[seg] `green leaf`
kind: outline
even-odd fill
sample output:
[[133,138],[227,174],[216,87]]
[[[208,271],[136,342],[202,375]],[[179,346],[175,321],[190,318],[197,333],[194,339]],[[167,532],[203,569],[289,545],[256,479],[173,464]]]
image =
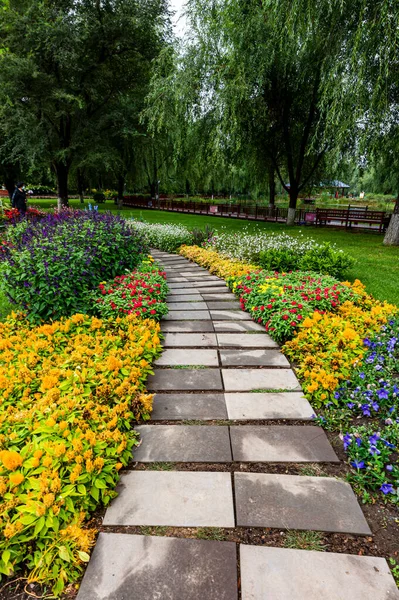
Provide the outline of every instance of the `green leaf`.
[[83,551],[79,551],[78,554],[80,559],[84,562],[89,562],[90,558],[89,554]]
[[106,489],[107,485],[106,484],[103,480],[99,479],[96,479],[94,483],[95,487],[99,489]]
[[58,552],[61,559],[67,562],[70,562],[71,558],[68,549],[64,546],[60,546],[59,548],[59,552]]

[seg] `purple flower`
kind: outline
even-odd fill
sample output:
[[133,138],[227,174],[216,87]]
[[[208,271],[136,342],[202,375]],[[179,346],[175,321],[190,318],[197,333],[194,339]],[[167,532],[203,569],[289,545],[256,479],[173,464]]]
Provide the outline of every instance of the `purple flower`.
[[393,465],[389,464],[387,465],[386,466],[386,470],[390,472],[393,470]]
[[390,493],[395,494],[395,491],[391,483],[385,483],[378,489],[385,495],[389,494]]
[[379,440],[380,438],[380,434],[378,433],[374,433],[369,437],[369,441],[371,445],[375,445]]
[[359,376],[361,379],[365,379],[365,373],[363,372],[359,374]]
[[376,446],[371,446],[370,449],[370,454],[373,456],[380,455],[381,453]]
[[377,391],[378,398],[381,400],[384,399],[388,399],[389,395],[387,390],[383,389],[381,389]]
[[350,409],[354,408],[355,404],[353,402],[349,402],[348,404],[347,402],[347,407]]
[[355,460],[350,463],[353,467],[354,467],[358,469],[362,469],[366,467],[365,462],[363,460],[357,461],[359,460]]

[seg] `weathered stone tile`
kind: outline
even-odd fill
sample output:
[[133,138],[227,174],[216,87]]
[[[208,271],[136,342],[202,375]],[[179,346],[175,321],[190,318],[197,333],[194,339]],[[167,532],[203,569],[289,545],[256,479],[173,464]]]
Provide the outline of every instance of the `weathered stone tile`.
[[175,283],[188,282],[188,279],[184,277],[178,276],[174,277],[168,277],[167,280],[168,284],[171,283]]
[[182,391],[186,390],[199,391],[207,391],[209,390],[222,391],[223,389],[221,377],[219,369],[154,369],[154,375],[149,376],[147,382],[147,388],[152,391]]
[[173,332],[214,332],[214,327],[212,321],[162,321],[162,333]]
[[217,278],[217,280],[209,281],[203,281],[203,280],[195,282],[190,282],[193,287],[196,288],[204,288],[211,289],[220,287],[223,288],[224,286],[227,287],[225,283],[224,285],[224,281]]
[[210,394],[203,393],[179,394],[173,393],[167,394],[157,393],[154,398],[153,411],[151,414],[151,421],[168,420],[222,420],[227,419],[227,412],[223,393],[214,393]]
[[187,279],[187,281],[179,283],[171,283],[167,282],[168,286],[171,291],[173,290],[182,289],[186,290],[186,293],[188,293],[187,290],[194,289],[193,282],[189,282]]
[[[285,356],[278,350],[250,349],[246,348],[244,349],[224,349],[220,351],[221,362],[222,366],[263,366],[290,367],[289,363]],[[250,337],[257,337],[255,334]]]
[[399,600],[399,593],[386,561],[381,558],[291,549],[240,545],[240,565],[242,589],[242,600],[263,600],[267,598],[279,600],[361,600]]
[[245,320],[249,321],[252,320],[250,314],[240,310],[224,310],[218,309],[220,310],[211,310],[212,319],[217,320],[224,320],[241,321]]
[[188,527],[234,527],[234,518],[233,503],[230,473],[218,472],[134,471],[123,474],[117,487],[118,496],[111,504],[107,510],[103,521],[104,525],[142,525]]
[[169,291],[167,298],[170,299],[174,298],[173,299],[177,296],[179,296],[196,295],[200,301],[201,299],[201,295],[199,291],[192,289],[182,288],[184,289],[174,289]]
[[168,307],[170,311],[175,310],[173,311],[179,310],[177,311],[186,310],[208,310],[207,304],[204,302],[198,301],[194,301],[192,302],[168,302]]
[[235,301],[208,301],[207,304],[209,309],[212,310],[241,310],[240,304],[238,301],[234,300]]
[[369,535],[371,532],[350,485],[345,482],[332,478],[250,473],[234,473],[237,520],[237,526],[243,526],[337,532],[364,535]]
[[215,331],[220,332],[246,332],[250,331],[261,332],[265,333],[265,328],[257,323],[250,321],[243,321],[239,322],[235,321],[214,321]]
[[243,333],[218,333],[217,338],[219,347],[250,348],[279,348],[278,344],[266,333],[253,334]]
[[242,391],[265,390],[269,389],[274,390],[300,390],[300,385],[296,377],[291,369],[222,369],[223,379],[226,391]]
[[212,293],[202,294],[203,299],[208,302],[208,301],[212,301],[223,300],[227,301],[236,299],[236,296],[232,293],[228,291],[224,292],[226,293]]
[[192,302],[203,302],[201,295],[198,293],[188,293],[190,294],[178,295],[174,295],[170,294],[166,297],[166,301],[169,307],[172,304]]
[[307,420],[311,419],[314,412],[311,406],[302,393],[292,392],[272,393],[252,393],[226,393],[225,398],[228,414],[228,418],[232,420],[256,420],[279,419],[294,419]]
[[210,334],[202,333],[197,334],[193,333],[167,333],[163,342],[163,346],[166,348],[179,347],[183,348],[194,347],[216,347],[218,346],[215,334]]
[[155,365],[160,366],[192,365],[211,366],[217,367],[219,364],[218,355],[216,350],[204,349],[176,348],[165,350],[159,358],[155,361]]
[[281,462],[285,463],[298,462],[340,462],[330,444],[324,431],[320,427],[312,426],[275,426],[232,426],[230,429],[233,458],[234,462],[269,462],[276,463]]
[[228,287],[227,286],[223,286],[215,281],[215,285],[211,287],[198,287],[198,288],[202,294],[215,293],[230,293],[230,291]]
[[94,550],[78,593],[77,600],[237,600],[237,588],[236,544],[230,542],[223,542],[111,533],[100,533]]
[[144,425],[135,427],[142,440],[142,444],[132,452],[135,461],[144,463],[155,462],[178,462],[223,463],[232,461],[229,432],[229,428],[225,426],[163,425]]
[[189,321],[194,320],[211,320],[209,311],[205,310],[202,311],[188,310],[183,311],[179,310],[170,310],[169,313],[162,318],[162,321],[166,321],[187,320]]

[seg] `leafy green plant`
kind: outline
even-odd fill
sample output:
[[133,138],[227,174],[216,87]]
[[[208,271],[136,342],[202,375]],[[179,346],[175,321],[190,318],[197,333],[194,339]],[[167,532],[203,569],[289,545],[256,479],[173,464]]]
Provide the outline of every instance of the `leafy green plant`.
[[332,276],[341,279],[343,278],[345,273],[355,262],[353,258],[341,251],[337,251],[330,243],[327,242],[318,247],[308,250],[303,257],[300,258],[299,263],[299,268],[302,270],[312,271]]
[[93,195],[93,200],[94,202],[99,204],[107,202],[106,201],[106,195],[102,192],[95,192]]
[[192,230],[193,242],[194,245],[201,246],[209,241],[213,237],[214,233],[214,229],[210,225],[206,225],[203,229],[199,228],[195,228]]

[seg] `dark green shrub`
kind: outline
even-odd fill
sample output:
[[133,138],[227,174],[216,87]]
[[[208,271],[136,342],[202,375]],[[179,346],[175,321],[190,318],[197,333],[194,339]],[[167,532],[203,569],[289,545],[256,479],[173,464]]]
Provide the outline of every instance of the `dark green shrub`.
[[95,203],[99,203],[99,204],[107,202],[106,201],[106,197],[104,193],[102,192],[95,192],[93,195],[93,200]]

